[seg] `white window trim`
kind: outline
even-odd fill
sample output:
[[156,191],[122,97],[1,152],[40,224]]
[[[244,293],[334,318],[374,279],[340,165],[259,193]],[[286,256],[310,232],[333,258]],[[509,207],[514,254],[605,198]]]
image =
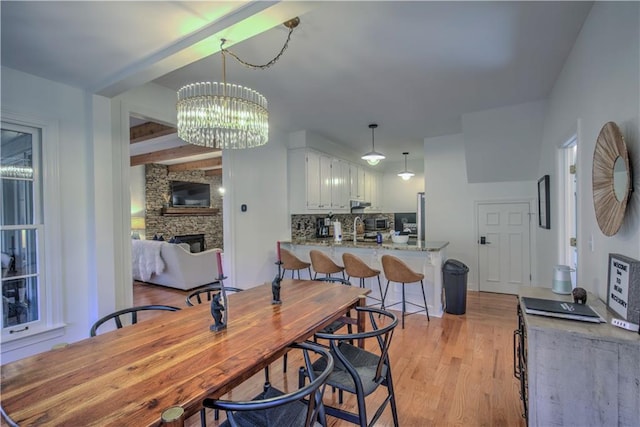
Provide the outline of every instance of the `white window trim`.
[[61,236],[60,178],[59,173],[59,128],[57,120],[44,118],[29,114],[22,114],[7,110],[3,108],[0,112],[2,121],[28,127],[41,129],[42,174],[42,204],[43,221],[45,225],[43,258],[41,262],[44,280],[42,284],[42,321],[38,326],[9,337],[2,336],[2,354],[25,346],[48,340],[55,336],[61,336],[64,332],[63,306],[64,300],[62,281],[62,271],[60,254],[62,253]]

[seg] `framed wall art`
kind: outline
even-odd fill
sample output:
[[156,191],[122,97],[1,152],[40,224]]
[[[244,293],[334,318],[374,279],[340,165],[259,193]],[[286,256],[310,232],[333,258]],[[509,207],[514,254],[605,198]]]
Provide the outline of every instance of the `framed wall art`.
[[550,179],[549,175],[544,175],[538,182],[538,208],[539,228],[550,229],[550,203],[549,199],[550,183]]

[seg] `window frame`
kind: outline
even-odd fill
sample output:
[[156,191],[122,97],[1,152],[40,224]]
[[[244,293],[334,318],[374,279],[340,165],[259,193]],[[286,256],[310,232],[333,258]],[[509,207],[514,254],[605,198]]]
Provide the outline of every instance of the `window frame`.
[[40,319],[29,323],[29,329],[9,334],[9,328],[3,328],[0,337],[3,353],[64,335],[63,308],[64,295],[63,297],[61,258],[61,217],[59,165],[59,137],[57,120],[42,118],[34,115],[17,113],[3,108],[0,112],[2,124],[38,129],[40,134],[40,161],[38,166],[34,165],[34,179],[38,178],[41,182],[34,190],[34,203],[41,203],[40,208],[36,209],[33,227],[39,232],[37,245],[40,281],[39,287]]

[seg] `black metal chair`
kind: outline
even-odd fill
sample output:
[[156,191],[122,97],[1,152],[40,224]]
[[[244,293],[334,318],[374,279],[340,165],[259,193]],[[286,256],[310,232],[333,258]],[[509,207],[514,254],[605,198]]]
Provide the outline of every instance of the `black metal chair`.
[[[221,288],[222,287],[218,284],[214,285],[208,285],[202,288],[193,291],[187,295],[186,300],[186,304],[189,306],[193,306],[196,304],[201,304],[203,298],[206,293],[206,298],[205,302],[210,303],[213,298],[216,294],[220,292]],[[225,292],[239,292],[243,290],[239,288],[225,286]]]
[[136,324],[138,321],[138,313],[142,311],[178,311],[180,308],[164,305],[147,305],[143,306],[140,306],[122,309],[105,316],[94,323],[90,331],[90,336],[96,337],[98,328],[103,324],[112,319],[114,320],[117,328],[119,329],[123,327],[121,316],[130,315],[131,320],[131,324]]
[[[303,426],[307,427],[326,424],[322,399],[326,380],[334,368],[334,360],[327,348],[305,342],[291,345],[288,351],[301,351],[307,371],[311,373],[309,384],[300,386],[297,390],[286,393],[280,391],[272,386],[270,386],[251,401],[235,401],[208,399],[203,400],[203,406],[217,410],[226,410],[227,420],[220,426],[245,427],[277,426],[281,427],[294,426],[299,427]],[[315,363],[322,363],[324,369],[312,369],[311,352],[319,356]]]
[[19,427],[18,423],[16,423],[5,411],[0,405],[0,416],[4,422],[5,423],[10,427]]
[[[352,332],[351,325],[347,323],[337,320],[321,330],[321,332],[332,333],[342,328],[346,324],[350,333]],[[324,277],[315,279],[312,280],[327,282],[339,283],[350,286],[352,284],[345,279],[341,278],[329,277]],[[283,372],[287,372],[288,357],[285,352],[283,359]],[[268,372],[267,374],[267,383],[268,381]],[[348,318],[350,313],[347,313]]]
[[[388,353],[394,330],[398,323],[398,319],[393,313],[372,307],[356,307],[358,313],[368,313],[372,329],[368,331],[343,335],[324,333],[316,333],[317,338],[329,340],[331,353],[334,358],[335,366],[327,381],[327,385],[339,390],[339,403],[342,403],[342,392],[345,391],[356,395],[358,409],[357,413],[350,412],[345,409],[325,405],[326,414],[333,416],[364,427],[375,425],[388,404],[390,404],[393,418],[394,426],[398,426],[397,410],[393,385],[390,362]],[[387,396],[377,410],[369,423],[368,420],[365,398],[381,386],[387,387]],[[369,351],[351,344],[361,339],[365,340],[377,339],[377,347],[373,345],[368,345]],[[316,374],[324,371],[325,367],[321,359],[313,364],[313,369]],[[304,384],[305,380],[309,375],[309,371],[301,367],[299,375],[299,383]]]
[[[349,333],[352,333],[352,327],[350,323],[346,323],[340,320],[336,320],[326,327],[318,332],[325,333],[334,333],[346,325]],[[330,277],[325,277],[321,278],[313,279],[319,281],[335,283],[339,283],[344,285],[351,286],[351,282],[347,280],[342,278]],[[347,317],[350,317],[350,313],[347,313]]]

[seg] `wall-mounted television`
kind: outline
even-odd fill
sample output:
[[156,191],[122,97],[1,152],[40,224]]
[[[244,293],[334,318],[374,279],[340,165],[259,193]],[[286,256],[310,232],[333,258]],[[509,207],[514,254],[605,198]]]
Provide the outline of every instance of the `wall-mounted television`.
[[210,185],[206,183],[199,183],[180,181],[171,181],[171,187],[172,205],[175,207],[210,207]]

